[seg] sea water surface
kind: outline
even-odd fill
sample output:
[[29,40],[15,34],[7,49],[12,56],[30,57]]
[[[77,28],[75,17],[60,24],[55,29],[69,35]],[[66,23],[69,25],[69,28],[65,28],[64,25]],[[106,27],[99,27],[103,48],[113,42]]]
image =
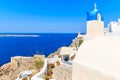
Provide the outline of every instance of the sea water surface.
[[36,52],[40,54],[45,54],[43,55],[48,56],[49,54],[54,52],[59,48],[63,46],[68,46],[70,45],[72,41],[77,35],[76,33],[43,33],[35,34],[31,34],[19,33],[21,34],[15,33],[10,33],[12,34],[5,33],[7,34],[3,33],[5,34],[0,34],[0,66],[1,66],[6,63],[10,61],[10,58],[14,56],[32,56],[37,53]]

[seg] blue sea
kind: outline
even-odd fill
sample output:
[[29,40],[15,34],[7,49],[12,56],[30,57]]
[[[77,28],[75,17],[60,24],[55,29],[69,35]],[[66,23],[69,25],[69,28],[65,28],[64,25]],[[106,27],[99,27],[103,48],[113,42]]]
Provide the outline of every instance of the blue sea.
[[54,52],[58,50],[57,49],[63,46],[69,46],[74,38],[77,36],[77,33],[47,33],[31,34],[26,34],[22,33],[18,34],[19,33],[15,34],[16,33],[12,34],[4,33],[5,34],[0,34],[0,66],[1,66],[6,63],[9,62],[11,57],[16,56],[32,56],[37,53],[41,54],[45,54],[43,55],[48,56],[49,54]]

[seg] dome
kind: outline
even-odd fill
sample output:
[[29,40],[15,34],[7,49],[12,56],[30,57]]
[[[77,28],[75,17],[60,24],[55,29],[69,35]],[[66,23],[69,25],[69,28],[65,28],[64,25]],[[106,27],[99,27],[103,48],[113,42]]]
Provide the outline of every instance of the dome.
[[[100,12],[96,7],[96,3],[94,6],[94,10],[90,12],[87,12],[87,18],[88,22],[90,20],[98,20],[98,14],[100,14]],[[101,17],[102,22],[103,20],[102,15]]]

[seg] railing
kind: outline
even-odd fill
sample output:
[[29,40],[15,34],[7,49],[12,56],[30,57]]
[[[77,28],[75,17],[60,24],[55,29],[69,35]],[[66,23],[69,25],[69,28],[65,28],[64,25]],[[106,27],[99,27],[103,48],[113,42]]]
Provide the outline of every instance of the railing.
[[47,69],[47,64],[48,62],[47,61],[49,60],[45,59],[44,65],[40,72],[36,74],[36,75],[31,78],[31,80],[44,80],[44,76]]

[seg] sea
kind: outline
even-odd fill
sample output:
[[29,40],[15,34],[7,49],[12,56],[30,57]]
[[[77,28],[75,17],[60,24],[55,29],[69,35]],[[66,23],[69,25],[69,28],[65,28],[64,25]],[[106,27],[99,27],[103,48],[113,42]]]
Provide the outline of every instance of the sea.
[[34,54],[38,54],[48,56],[50,54],[55,52],[59,48],[63,46],[69,46],[72,42],[72,41],[76,36],[77,38],[77,33],[0,33],[0,66],[1,66],[6,63],[10,62],[11,57],[18,56],[33,56]]

